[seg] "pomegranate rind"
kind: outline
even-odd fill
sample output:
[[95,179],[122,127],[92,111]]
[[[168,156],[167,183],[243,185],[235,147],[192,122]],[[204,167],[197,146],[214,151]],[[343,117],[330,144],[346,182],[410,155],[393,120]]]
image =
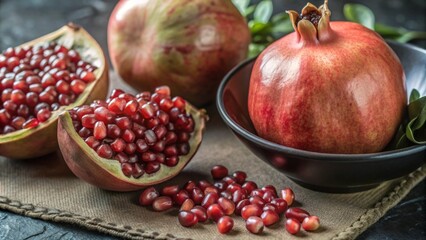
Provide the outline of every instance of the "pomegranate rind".
[[85,181],[102,189],[116,191],[135,191],[150,186],[155,185],[168,180],[179,174],[190,161],[197,151],[202,141],[202,135],[204,131],[207,118],[205,110],[198,110],[187,102],[186,111],[193,116],[195,126],[194,130],[189,141],[191,147],[190,151],[187,155],[181,156],[178,164],[173,167],[169,167],[163,164],[158,172],[151,174],[146,173],[139,178],[128,177],[123,174],[120,163],[116,160],[112,159],[107,159],[99,157],[95,150],[88,146],[75,130],[72,124],[72,120],[70,114],[66,112],[59,116],[58,132],[58,137],[59,147],[66,163],[70,169],[76,176]]
[[73,24],[69,24],[64,26],[56,31],[21,45],[20,47],[35,45],[39,43],[55,41],[69,48],[73,48],[78,51],[82,58],[98,68],[95,70],[96,80],[88,84],[84,92],[79,95],[75,102],[67,106],[63,106],[56,111],[52,111],[52,115],[47,121],[32,129],[23,129],[8,134],[0,135],[0,155],[12,159],[27,159],[42,156],[56,151],[58,144],[56,130],[57,132],[57,120],[59,115],[65,111],[84,104],[92,102],[96,99],[104,99],[108,92],[109,81],[108,70],[108,65],[104,54],[101,48],[94,38],[84,29]]

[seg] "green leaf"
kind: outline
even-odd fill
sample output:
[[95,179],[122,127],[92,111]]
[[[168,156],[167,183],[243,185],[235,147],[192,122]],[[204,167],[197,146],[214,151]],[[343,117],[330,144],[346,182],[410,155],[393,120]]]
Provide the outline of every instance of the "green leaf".
[[242,15],[245,15],[246,10],[250,3],[250,0],[232,0],[233,4],[235,5]]
[[404,34],[409,30],[407,30],[403,28],[398,28],[386,25],[380,23],[376,23],[374,26],[374,30],[382,36],[384,37],[391,38],[399,37],[403,34]]
[[249,16],[254,13],[254,12],[256,8],[256,6],[254,5],[252,5],[247,8],[246,9],[244,14],[246,17]]
[[426,32],[419,32],[413,31],[409,31],[399,36],[401,37],[396,38],[397,41],[402,43],[406,43],[411,41],[414,40],[422,39],[426,39]]
[[418,120],[417,116],[416,118],[412,119],[408,125],[407,124],[406,133],[406,137],[411,141],[414,143],[419,144],[426,144],[426,131],[424,128],[423,131],[419,131],[419,133],[422,133],[416,135],[414,130],[411,126],[416,125],[416,121]]
[[265,35],[270,34],[271,28],[272,27],[271,23],[267,23],[259,22],[255,20],[251,20],[253,21],[249,21],[249,27],[251,31],[252,35]]
[[276,14],[272,17],[271,22],[274,24],[278,24],[284,21],[287,21],[289,19],[289,15],[287,13],[283,12],[284,13],[280,13]]
[[254,13],[254,17],[253,15],[255,21],[263,23],[268,23],[272,15],[273,10],[273,6],[272,1],[268,0],[262,0],[257,6]]
[[249,58],[254,57],[260,54],[266,47],[266,45],[264,44],[257,44],[253,43],[249,45]]
[[374,30],[375,21],[375,17],[374,14],[371,9],[370,9],[364,5],[360,4],[345,4],[344,7],[344,15],[347,20],[359,23],[370,29]]
[[426,106],[426,96],[424,96],[410,103],[408,107],[408,112],[410,121],[414,118],[420,115],[423,111],[423,110]]
[[419,99],[420,98],[420,94],[418,90],[416,89],[414,89],[411,91],[410,98],[409,102],[411,103]]

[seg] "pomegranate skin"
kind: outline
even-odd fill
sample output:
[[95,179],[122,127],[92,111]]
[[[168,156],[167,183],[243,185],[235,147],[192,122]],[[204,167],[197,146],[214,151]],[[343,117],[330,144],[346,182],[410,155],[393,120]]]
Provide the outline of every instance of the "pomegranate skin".
[[108,28],[108,44],[110,56],[114,67],[123,80],[138,90],[151,90],[160,85],[168,85],[174,94],[182,96],[194,104],[198,106],[208,103],[214,99],[215,91],[225,74],[246,57],[251,37],[245,20],[230,0],[193,0],[135,1],[123,0],[118,3],[110,18]]
[[248,98],[248,108],[250,117],[259,136],[276,143],[286,146],[309,151],[329,153],[370,153],[380,151],[389,143],[401,121],[406,103],[405,77],[402,66],[396,55],[378,34],[356,23],[344,22],[330,22],[326,29],[320,29],[310,39],[308,31],[300,33],[297,31],[282,38],[271,45],[259,56],[254,65],[251,77]]

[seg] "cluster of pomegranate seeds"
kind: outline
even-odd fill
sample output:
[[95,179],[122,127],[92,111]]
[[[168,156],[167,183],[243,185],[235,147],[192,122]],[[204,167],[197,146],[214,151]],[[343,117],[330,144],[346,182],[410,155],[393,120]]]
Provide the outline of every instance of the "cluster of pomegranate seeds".
[[68,105],[74,102],[77,98],[84,90],[87,84],[95,80],[95,67],[89,63],[82,60],[77,51],[67,48],[54,42],[22,48],[7,48],[0,56],[0,134],[5,134],[13,132],[17,130],[36,127],[41,123],[47,121],[51,115],[51,112],[56,110],[61,106]]
[[[135,96],[118,89],[113,90],[111,96],[105,101],[98,100],[89,105],[77,107],[69,111],[76,131],[84,139],[88,146],[95,150],[100,157],[120,161],[123,174],[129,177],[139,178],[146,173],[151,174],[160,170],[162,164],[171,167],[177,166],[180,157],[189,153],[190,149],[189,141],[191,134],[194,130],[194,121],[192,117],[185,109],[186,101],[180,97],[170,98],[170,90],[167,86],[157,87],[153,95],[149,92],[142,92]],[[157,203],[160,207],[164,204]]]
[[290,188],[285,188],[280,191],[280,197],[275,187],[271,185],[267,185],[261,188],[253,181],[247,181],[247,174],[241,171],[237,171],[230,175],[227,168],[221,165],[216,165],[211,170],[211,175],[215,182],[210,182],[206,180],[197,181],[189,181],[183,186],[175,185],[167,186],[159,191],[153,187],[149,187],[142,192],[139,198],[139,203],[143,206],[152,206],[153,210],[158,211],[165,211],[170,209],[174,206],[180,208],[178,216],[178,220],[181,225],[185,227],[191,227],[199,223],[203,223],[209,220],[216,222],[219,233],[225,234],[231,231],[234,225],[234,221],[230,216],[235,215],[240,216],[246,221],[246,229],[253,234],[261,234],[265,227],[269,227],[279,222],[283,213],[287,219],[285,223],[285,229],[291,234],[297,234],[301,228],[307,231],[314,231],[318,229],[320,225],[318,216],[312,216],[306,211],[300,208],[289,208],[293,203],[295,196],[293,192]]

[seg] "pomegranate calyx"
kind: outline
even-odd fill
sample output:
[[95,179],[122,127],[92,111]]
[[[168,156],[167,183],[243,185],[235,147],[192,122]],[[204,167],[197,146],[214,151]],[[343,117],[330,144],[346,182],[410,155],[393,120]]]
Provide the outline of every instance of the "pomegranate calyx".
[[329,1],[325,0],[324,4],[317,8],[314,4],[309,3],[303,8],[300,14],[293,10],[285,11],[288,13],[294,29],[298,36],[298,41],[303,43],[303,45],[312,44],[317,44],[321,42],[324,42],[331,38],[332,34],[332,31],[330,27],[330,19],[331,13],[328,7],[328,2]]

